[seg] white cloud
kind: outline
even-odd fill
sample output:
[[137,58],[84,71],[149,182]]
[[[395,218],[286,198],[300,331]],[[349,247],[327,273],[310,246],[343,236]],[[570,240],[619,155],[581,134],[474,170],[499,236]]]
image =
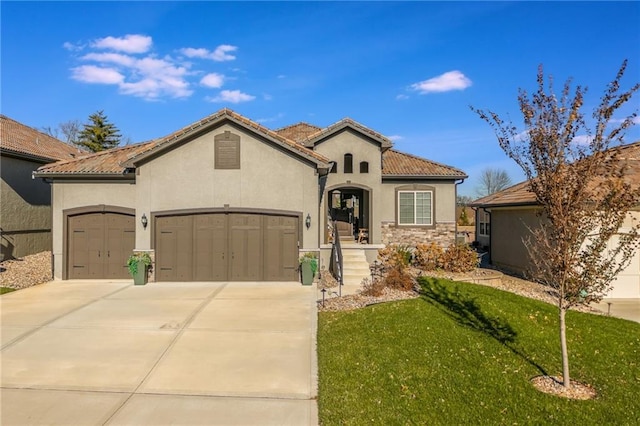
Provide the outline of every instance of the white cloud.
[[591,136],[585,135],[577,135],[579,136],[575,136],[572,140],[572,142],[578,145],[587,145],[591,142],[592,138]]
[[224,75],[216,73],[211,73],[206,75],[200,80],[200,84],[207,87],[214,88],[221,88],[224,83]]
[[392,141],[398,141],[404,139],[404,137],[399,135],[391,135],[386,137]]
[[436,93],[445,92],[455,90],[464,90],[472,85],[472,81],[459,71],[456,70],[447,72],[435,77],[416,83],[411,85],[411,88],[421,94]]
[[[617,123],[622,123],[626,120],[624,119],[610,119],[609,122],[610,123],[616,124]],[[633,124],[640,124],[640,116],[636,116],[631,120]]]
[[[103,84],[116,86],[121,94],[134,96],[150,100],[157,100],[164,97],[183,98],[192,95],[197,85],[217,89],[221,88],[229,78],[222,74],[199,69],[185,57],[210,59],[216,61],[228,61],[236,58],[231,53],[237,50],[236,46],[221,44],[214,50],[187,48],[179,50],[185,55],[177,58],[152,52],[153,37],[137,34],[130,34],[122,37],[109,36],[88,42],[65,42],[62,47],[72,52],[85,51],[83,55],[73,57],[81,63],[71,69],[71,77],[77,81],[90,84]],[[256,97],[237,90],[233,91],[223,91],[216,97],[208,100],[216,102],[225,102],[238,103],[252,100]]]
[[255,121],[262,124],[263,123],[273,122],[279,120],[285,116],[285,114],[283,113],[279,113],[276,115],[271,117],[265,118],[260,118],[256,120]]
[[63,44],[63,48],[70,51],[78,51],[83,49],[85,47],[84,46],[80,44],[75,44],[70,42],[66,42],[64,43]]
[[236,58],[234,55],[228,54],[237,50],[237,46],[227,45],[219,45],[214,51],[210,51],[204,48],[183,48],[179,50],[182,54],[190,58],[194,58],[209,59],[220,62],[227,61],[235,60]]
[[206,99],[211,102],[221,102],[238,103],[250,101],[254,100],[255,96],[244,93],[239,90],[222,90],[218,96],[212,98],[208,96]]
[[136,59],[130,56],[117,53],[89,53],[80,58],[84,60],[105,63],[111,63],[124,66],[131,67],[135,65]]
[[130,53],[144,53],[148,51],[152,44],[152,37],[136,34],[130,34],[123,37],[114,37],[110,36],[95,40],[90,46],[100,49],[108,49]]
[[124,80],[124,76],[114,68],[104,68],[92,65],[83,65],[78,67],[72,68],[72,78],[76,80],[88,83],[103,84],[121,84]]
[[396,96],[396,100],[404,100],[409,99],[409,96],[404,94],[400,94]]

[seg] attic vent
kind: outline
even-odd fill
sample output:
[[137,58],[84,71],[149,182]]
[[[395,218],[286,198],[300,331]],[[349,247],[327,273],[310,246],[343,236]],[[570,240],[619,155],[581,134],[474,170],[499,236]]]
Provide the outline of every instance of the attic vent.
[[215,169],[240,169],[240,136],[229,131],[225,131],[224,133],[216,135],[214,138],[214,165]]

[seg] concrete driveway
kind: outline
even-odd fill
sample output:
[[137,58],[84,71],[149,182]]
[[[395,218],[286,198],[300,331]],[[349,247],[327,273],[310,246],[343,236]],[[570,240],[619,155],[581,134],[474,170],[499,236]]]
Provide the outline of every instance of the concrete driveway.
[[1,296],[1,425],[148,425],[181,424],[222,425],[279,424],[304,425],[317,424],[317,384],[315,287],[289,283],[151,283],[145,286],[133,286],[130,281],[69,281],[50,283]]

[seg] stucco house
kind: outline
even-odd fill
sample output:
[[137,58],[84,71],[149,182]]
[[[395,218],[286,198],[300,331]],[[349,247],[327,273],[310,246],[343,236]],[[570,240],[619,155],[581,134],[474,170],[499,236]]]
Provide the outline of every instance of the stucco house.
[[169,135],[149,142],[127,146],[41,167],[34,175],[51,183],[53,198],[53,240],[54,274],[56,279],[93,278],[128,278],[124,262],[133,249],[153,254],[155,281],[298,281],[298,256],[309,251],[320,253],[321,262],[326,264],[331,249],[329,229],[332,215],[337,221],[340,233],[366,252],[371,261],[382,245],[393,242],[439,241],[446,245],[455,241],[455,216],[456,184],[468,177],[461,170],[394,150],[388,138],[348,118],[325,128],[300,123],[277,130],[271,130],[228,109],[223,109]]
[[[530,235],[529,229],[535,229],[539,224],[541,219],[537,214],[540,208],[533,193],[529,190],[528,181],[517,184],[498,192],[474,201],[471,205],[476,207],[476,238],[480,245],[488,247],[490,252],[490,262],[499,268],[525,275],[532,267],[523,239]],[[619,274],[607,296],[609,298],[640,298],[640,249],[627,268]],[[615,149],[620,149],[620,159],[630,162],[630,166],[625,177],[629,181],[636,184],[640,184],[640,142],[635,142]],[[640,220],[640,206],[629,214]],[[631,219],[624,225],[629,227]]]
[[35,129],[22,124],[4,115],[0,116],[0,260],[17,258],[51,249],[51,196],[50,187],[40,179],[34,179],[32,173],[44,164],[72,158],[82,153],[76,148]]

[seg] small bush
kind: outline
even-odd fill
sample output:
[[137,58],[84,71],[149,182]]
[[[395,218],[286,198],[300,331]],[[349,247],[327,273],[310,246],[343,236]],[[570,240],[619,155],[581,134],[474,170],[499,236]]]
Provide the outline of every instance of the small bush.
[[434,270],[442,267],[442,262],[444,254],[444,249],[438,244],[434,242],[426,244],[418,244],[414,254],[414,262],[415,266],[423,270]]
[[472,248],[467,245],[450,245],[443,253],[441,268],[449,272],[467,272],[471,271],[477,267],[479,263],[479,260],[476,252]]
[[396,267],[405,268],[411,264],[413,254],[411,246],[403,245],[388,245],[388,246],[378,251],[378,257],[383,265],[383,269],[386,270]]
[[411,291],[414,287],[414,281],[411,275],[407,273],[404,267],[399,267],[395,267],[390,269],[386,275],[383,279],[384,283],[384,287],[399,290],[406,291]]
[[362,281],[362,289],[361,294],[366,296],[370,296],[377,297],[382,295],[385,287],[384,283],[382,279],[375,279],[372,281],[368,278],[364,278]]

